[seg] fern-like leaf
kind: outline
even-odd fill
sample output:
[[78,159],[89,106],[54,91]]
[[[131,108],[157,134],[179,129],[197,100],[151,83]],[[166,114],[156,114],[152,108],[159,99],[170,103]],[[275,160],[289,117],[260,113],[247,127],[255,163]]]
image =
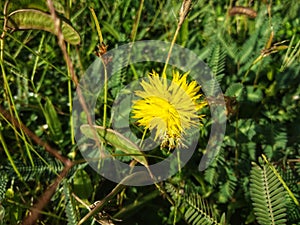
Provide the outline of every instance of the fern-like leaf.
[[235,192],[237,181],[236,179],[232,180],[231,179],[227,179],[227,180],[224,184],[220,185],[219,202],[224,203],[225,203],[232,197]]
[[211,49],[210,54],[207,59],[208,65],[214,78],[213,80],[206,81],[205,86],[203,88],[207,96],[208,95],[214,95],[218,89],[218,86],[224,76],[225,64],[226,55],[224,50],[218,42],[213,42],[211,45]]
[[67,181],[65,181],[64,184],[63,189],[65,197],[65,206],[66,204],[65,212],[67,216],[68,224],[69,225],[76,225],[78,223],[78,219],[77,218],[75,209],[72,202],[72,197],[70,193],[69,187],[67,183]]
[[184,204],[187,209],[184,216],[188,223],[194,225],[204,225],[219,224],[214,213],[213,212],[212,207],[208,205],[208,203],[203,199],[202,199],[200,195],[194,193],[189,195],[184,199]]
[[[225,215],[224,213],[220,219],[218,211],[212,209],[214,208],[209,203],[199,195],[195,190],[191,189],[185,190],[179,189],[171,183],[166,183],[165,187],[167,191],[171,196],[180,211],[184,217],[187,223],[193,225],[198,225],[225,224]],[[218,217],[219,219],[220,222],[218,222]]]
[[253,33],[249,39],[245,42],[240,50],[238,55],[239,61],[242,64],[248,61],[251,57],[254,52],[254,48],[255,48],[258,37],[260,30],[261,29],[257,29],[256,32]]
[[258,222],[262,225],[280,225],[286,223],[286,201],[284,189],[281,184],[277,177],[272,170],[268,165],[265,164],[261,166],[255,165],[252,167],[250,181],[250,193],[253,204],[254,211]]
[[233,59],[236,61],[237,61],[237,57],[238,49],[236,44],[234,40],[229,36],[225,36],[225,34],[218,34],[217,37],[222,48],[225,49],[226,53]]
[[[41,177],[45,177],[51,179],[55,177],[55,173],[58,173],[63,170],[63,164],[59,161],[55,159],[49,159],[46,161],[39,158],[35,158],[34,161],[34,166],[28,165],[26,165],[22,162],[18,161],[17,160],[16,165],[22,176],[25,181],[30,181],[38,179]],[[11,166],[8,165],[4,167],[4,171],[11,177],[9,178],[17,178]]]
[[[165,187],[167,192],[170,193],[171,197],[174,201],[176,201],[180,200],[182,196],[180,194],[178,190],[175,186],[170,183],[166,183],[166,186]],[[177,202],[178,206],[180,203],[181,202]]]
[[225,160],[224,153],[222,150],[220,153],[214,160],[209,167],[205,170],[205,174],[204,175],[205,181],[207,181],[210,185],[215,186],[216,186],[219,179],[220,173],[221,175],[220,168],[223,168],[225,164]]
[[218,43],[214,45],[211,51],[211,55],[208,63],[214,76],[220,75],[224,72],[225,66],[225,59],[226,55],[224,50],[223,49],[220,44],[218,44]]
[[290,197],[288,197],[287,202],[287,218],[290,224],[298,224],[296,223],[300,221],[300,209],[294,202]]
[[2,172],[0,172],[0,203],[1,203],[5,196],[6,188],[8,180],[8,178],[7,174],[6,174]]

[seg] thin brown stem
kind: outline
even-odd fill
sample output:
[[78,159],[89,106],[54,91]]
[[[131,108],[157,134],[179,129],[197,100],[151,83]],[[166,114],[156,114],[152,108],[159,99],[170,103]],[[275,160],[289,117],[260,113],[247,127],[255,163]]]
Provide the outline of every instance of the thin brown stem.
[[[56,14],[54,6],[52,0],[47,0],[47,5],[49,9],[52,18],[54,22],[56,33],[58,40],[58,44],[61,49],[61,50],[63,54],[65,62],[66,61],[68,69],[70,72],[72,81],[73,81],[76,87],[76,91],[79,99],[79,101],[83,109],[87,116],[87,121],[91,128],[92,127],[93,127],[92,119],[91,117],[84,98],[76,75],[74,69],[73,64],[70,57],[67,52],[66,46],[64,41],[64,37],[62,33],[60,25],[60,21]],[[96,131],[94,133],[94,139],[99,149],[101,149],[101,147]]]
[[9,112],[2,108],[1,104],[0,107],[0,113],[5,119],[9,121],[17,128],[21,130],[31,139],[38,145],[45,148],[45,150],[66,165],[67,164],[69,163],[69,159],[61,155],[58,150],[52,147],[46,142],[45,142],[41,139],[34,133],[21,122],[20,122],[12,116]]
[[30,212],[25,218],[22,223],[22,225],[31,225],[35,224],[39,217],[42,209],[46,206],[55,192],[58,186],[66,175],[67,175],[70,169],[72,168],[73,164],[70,160],[68,160],[65,167],[58,177],[56,179],[46,190],[39,199],[38,202],[31,207]]
[[65,166],[64,169],[56,179],[52,185],[50,185],[39,199],[37,203],[31,207],[30,212],[27,217],[23,220],[23,225],[28,225],[35,224],[37,220],[39,217],[41,210],[47,205],[58,186],[62,180],[67,174],[70,169],[74,164],[67,158],[59,154],[58,150],[54,148],[53,148],[47,143],[42,140],[28,128],[22,123],[18,121],[13,117],[12,117],[10,113],[5,110],[0,106],[0,112],[3,117],[7,120],[11,122],[17,128],[21,130],[30,138],[37,144],[45,148],[45,150],[51,154],[56,158],[62,162],[63,162]]

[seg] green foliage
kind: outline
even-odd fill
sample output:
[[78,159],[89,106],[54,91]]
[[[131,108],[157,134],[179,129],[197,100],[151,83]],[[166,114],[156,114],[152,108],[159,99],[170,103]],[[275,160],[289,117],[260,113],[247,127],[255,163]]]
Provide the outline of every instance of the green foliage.
[[222,48],[220,44],[216,43],[213,43],[215,44],[211,46],[211,55],[209,56],[209,60],[208,64],[211,70],[211,71],[214,75],[215,76],[220,76],[220,75],[224,76],[225,62],[226,56],[225,52]]
[[184,194],[184,190],[180,189],[179,190],[173,185],[169,183],[166,183],[166,189],[170,194],[172,198],[176,203],[184,216],[184,219],[190,224],[196,225],[205,224],[224,224],[224,217],[223,215],[220,221],[219,223],[218,221],[217,215],[218,215],[211,205],[203,198],[200,195],[193,191],[190,191]]
[[8,177],[6,173],[0,172],[0,203],[2,202],[5,196],[6,189],[8,181]]
[[87,199],[91,196],[93,192],[93,188],[90,177],[89,176],[85,171],[81,169],[76,171],[73,178],[73,190],[76,195],[82,199]]
[[242,94],[243,86],[241,83],[234,83],[230,85],[227,89],[225,93],[226,96],[235,97],[237,97],[241,95]]
[[[87,124],[88,125],[82,125],[80,128],[83,134],[90,139],[95,139],[95,134],[99,138],[98,142],[108,143],[114,147],[119,148],[123,153],[127,154],[136,160],[140,163],[145,166],[148,166],[148,163],[145,157],[141,152],[142,152],[136,144],[132,142],[121,134],[111,129],[108,129],[101,126],[95,126],[91,127]],[[97,140],[95,140],[95,143],[97,143]],[[96,130],[97,134],[95,132]]]
[[[280,175],[283,179],[290,190],[293,194],[296,194],[296,198],[299,199],[299,190],[298,177],[299,173],[295,172],[291,166],[288,166],[284,169],[279,169],[279,173]],[[286,206],[287,210],[286,212],[287,216],[287,220],[291,223],[297,223],[299,220],[300,222],[300,210],[299,205],[296,205],[295,201],[292,199],[290,195],[289,194],[286,201]]]
[[188,223],[194,225],[198,225],[203,224],[208,225],[215,224],[219,224],[215,218],[211,208],[199,195],[191,195],[184,199],[184,205],[187,209],[184,216]]
[[3,219],[5,214],[5,210],[3,206],[0,205],[0,225],[4,224],[3,223]]
[[[41,1],[37,0],[22,0],[16,1],[12,0],[7,2],[9,2],[7,9],[8,12],[11,12],[18,9],[29,9],[27,8],[38,9],[43,11],[47,11],[48,9],[46,2]],[[57,11],[61,13],[65,12],[64,11],[64,8],[62,4],[59,0],[54,0],[53,3],[56,10]]]
[[61,124],[56,111],[50,99],[48,98],[47,97],[46,102],[44,108],[44,115],[47,123],[49,127],[50,133],[52,140],[59,143],[63,138],[63,136]]
[[[16,162],[16,166],[19,171],[21,174],[24,181],[28,181],[37,180],[42,178],[46,180],[47,179],[49,180],[56,175],[62,170],[63,166],[61,162],[55,159],[51,159],[51,158],[46,162],[38,158],[34,159],[34,166],[31,165],[27,165],[21,162]],[[11,179],[17,179],[17,177],[15,173],[14,174],[12,168],[8,165],[3,168],[2,172],[7,174],[10,178]]]
[[[56,33],[55,30],[54,23],[52,18],[49,14],[33,9],[20,9],[22,10],[18,10],[14,11],[8,15],[8,22],[7,26],[11,29],[16,30],[28,30],[33,29],[44,30],[50,32],[54,34]],[[73,27],[64,21],[62,21],[62,26],[61,30],[65,40],[70,43],[75,45],[80,43],[80,38],[79,34],[75,31]]]
[[250,193],[253,204],[255,214],[259,223],[263,225],[266,224],[286,224],[286,194],[283,187],[278,179],[276,175],[268,165],[262,165],[260,168],[258,165],[254,165],[251,171],[250,183]]
[[[300,37],[300,5],[297,0],[285,1],[226,1],[222,0],[192,1],[192,7],[181,28],[175,43],[191,50],[209,66],[216,81],[205,84],[205,94],[212,95],[218,83],[224,92],[227,111],[226,134],[219,154],[204,172],[198,172],[198,165],[206,149],[212,122],[209,107],[203,110],[205,114],[197,147],[191,159],[177,174],[165,181],[145,187],[122,187],[107,180],[89,167],[81,155],[74,137],[74,125],[72,119],[73,96],[76,86],[57,42],[56,31],[46,1],[30,0],[10,0],[5,13],[4,4],[0,4],[1,17],[0,60],[1,73],[0,86],[0,224],[19,224],[30,213],[30,209],[53,184],[66,166],[56,154],[72,160],[73,167],[58,185],[54,194],[40,213],[38,224],[77,224],[89,211],[86,206],[94,202],[104,200],[98,219],[107,223],[144,225],[153,224],[181,225],[192,224],[226,224],[230,225],[251,224],[300,224],[300,160],[299,156],[300,138]],[[86,70],[95,59],[94,53],[100,43],[97,31],[89,7],[94,9],[101,28],[104,44],[108,45],[107,51],[134,40],[158,40],[171,42],[176,32],[182,1],[167,0],[131,1],[70,1],[54,0],[54,5],[66,43],[66,52],[70,57],[76,76],[81,80]],[[158,162],[169,154],[161,151],[158,147],[142,155],[137,142],[143,134],[133,122],[129,129],[136,131],[132,140],[123,127],[128,118],[116,118],[112,109],[113,103],[120,93],[126,94],[131,92],[127,85],[144,77],[153,69],[161,72],[164,65],[152,62],[144,62],[130,65],[116,72],[108,81],[107,104],[104,103],[104,90],[98,97],[95,112],[97,136],[117,160],[133,165],[136,161],[145,166]],[[257,11],[255,19],[244,14],[231,15],[227,12],[234,6],[243,6]],[[92,129],[85,125],[81,127],[90,143],[95,137]],[[130,110],[129,102],[123,102],[119,110]],[[113,120],[118,126],[118,132],[109,127]],[[84,224],[97,223],[91,216]],[[131,57],[118,58],[123,65]],[[58,154],[45,153],[48,146]],[[259,161],[262,154],[268,159],[268,163]],[[127,179],[144,179],[142,174],[138,177],[133,176]],[[209,104],[220,104],[212,99]],[[138,21],[139,9],[143,10]],[[20,121],[25,126],[20,129]],[[7,114],[15,119],[9,120]],[[102,126],[106,122],[107,130]],[[106,119],[103,114],[105,106]]]
[[[25,1],[23,0],[17,4],[9,2],[7,8],[7,28],[14,30],[33,30],[31,29],[44,30],[56,34],[55,27],[53,19],[50,14],[43,11],[43,9],[47,11],[47,7],[44,2],[36,1]],[[65,40],[70,43],[76,45],[80,43],[80,37],[76,30],[70,25],[66,18],[62,18],[61,23],[61,30]],[[58,2],[53,6],[62,11],[63,8],[61,4]]]
[[78,221],[76,213],[76,210],[74,206],[73,199],[71,195],[71,192],[68,184],[66,180],[63,185],[63,189],[65,198],[65,203],[66,207],[65,210],[68,222],[68,225],[75,225],[79,222]]

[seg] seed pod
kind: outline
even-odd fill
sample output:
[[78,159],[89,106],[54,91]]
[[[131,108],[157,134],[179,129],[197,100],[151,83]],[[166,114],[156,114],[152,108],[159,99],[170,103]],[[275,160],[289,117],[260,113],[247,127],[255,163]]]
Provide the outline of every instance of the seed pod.
[[246,15],[251,18],[256,18],[257,14],[258,13],[254,10],[250,8],[246,7],[238,6],[234,6],[236,7],[232,7],[229,11],[229,15],[231,16],[235,16],[233,15],[239,14]]

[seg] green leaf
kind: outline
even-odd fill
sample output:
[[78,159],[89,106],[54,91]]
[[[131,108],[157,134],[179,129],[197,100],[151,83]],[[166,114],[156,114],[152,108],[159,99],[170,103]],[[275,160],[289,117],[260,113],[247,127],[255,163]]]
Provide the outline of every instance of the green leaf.
[[72,197],[70,191],[69,184],[68,186],[66,179],[64,182],[63,189],[65,197],[65,203],[66,207],[65,210],[68,222],[67,224],[70,225],[76,225],[78,223],[77,219],[76,210],[74,206],[73,207]]
[[225,225],[226,223],[226,216],[225,212],[224,212],[221,217],[220,222],[220,224]]
[[263,225],[268,224],[277,225],[282,224],[286,224],[286,202],[285,193],[283,188],[280,182],[268,164],[261,165],[263,166],[254,165],[251,170],[250,183],[250,193],[251,199],[253,203],[254,212],[257,220],[259,224]]
[[98,135],[100,141],[105,142],[119,149],[130,156],[143,165],[147,167],[148,165],[147,161],[143,154],[141,150],[136,144],[132,142],[121,134],[111,129],[100,126],[95,125],[91,127],[87,123],[86,125],[82,125],[80,128],[82,133],[87,137],[91,139],[94,139],[94,131],[96,131]]
[[299,205],[299,203],[297,199],[294,195],[293,193],[288,186],[281,176],[280,174],[273,165],[269,163],[265,155],[262,155],[262,157],[264,160],[269,166],[277,177],[282,184],[283,186],[286,190],[291,198],[298,207]]
[[0,172],[0,203],[2,202],[5,196],[6,188],[7,184],[9,180],[7,174],[3,172]]
[[[57,34],[54,24],[53,20],[50,14],[44,12],[36,9],[20,9],[12,12],[8,15],[8,20],[7,27],[14,30],[29,30],[34,29],[47,31],[54,34]],[[61,19],[61,29],[65,40],[71,44],[76,45],[80,43],[80,37],[76,30],[71,26],[65,18]]]
[[234,97],[238,97],[242,92],[243,88],[243,85],[240,83],[234,83],[230,85],[227,89],[225,93],[226,96]]
[[0,224],[4,223],[3,222],[3,221],[5,214],[5,209],[1,204],[0,206]]
[[[48,11],[48,7],[46,1],[34,0],[20,0],[16,1],[10,1],[8,5],[7,12],[9,13],[18,9],[36,9],[44,11]],[[65,13],[64,7],[59,0],[54,0],[52,1],[56,12],[63,14]]]
[[185,197],[183,205],[185,206],[186,210],[184,216],[186,220],[189,224],[196,225],[204,225],[219,224],[215,217],[215,214],[213,214],[213,210],[211,205],[210,205],[199,195],[195,193],[191,193],[193,194],[190,194]]
[[48,98],[47,97],[46,102],[44,108],[44,112],[45,116],[50,132],[51,136],[52,136],[54,141],[58,142],[62,141],[63,134],[61,124],[56,111],[50,99]]
[[179,36],[180,34],[179,38],[180,36],[180,43],[182,43],[182,47],[183,45],[184,47],[189,39],[188,37],[189,35],[189,28],[188,30],[189,24],[189,20],[185,20],[183,23],[181,28],[180,31]]
[[119,32],[109,23],[105,21],[102,21],[103,27],[103,31],[106,31],[112,35],[117,41],[120,41],[121,39]]
[[81,169],[76,171],[73,181],[74,187],[73,185],[73,190],[78,197],[82,199],[88,199],[91,195],[93,191],[93,188],[91,180],[88,174],[83,170]]
[[247,89],[246,93],[247,91],[247,99],[252,102],[259,102],[261,101],[263,97],[263,93],[262,93],[261,89],[257,89],[252,86],[247,86],[246,91]]

